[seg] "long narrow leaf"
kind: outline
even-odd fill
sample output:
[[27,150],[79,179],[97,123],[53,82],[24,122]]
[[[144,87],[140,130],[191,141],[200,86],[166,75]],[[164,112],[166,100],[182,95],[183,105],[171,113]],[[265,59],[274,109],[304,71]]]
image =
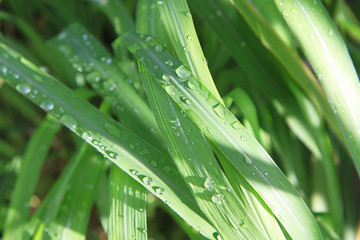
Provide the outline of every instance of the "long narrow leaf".
[[[237,169],[264,200],[272,210],[274,214],[294,239],[322,239],[321,234],[314,218],[304,202],[294,189],[281,171],[275,164],[271,158],[261,146],[254,138],[241,124],[191,73],[180,61],[175,58],[165,50],[159,53],[154,49],[159,43],[152,39],[137,35],[133,33],[128,33],[118,40],[124,41],[130,51],[135,55],[175,101],[206,135],[210,140],[214,142],[229,160],[233,166]],[[171,67],[165,63],[170,60],[174,63]]]

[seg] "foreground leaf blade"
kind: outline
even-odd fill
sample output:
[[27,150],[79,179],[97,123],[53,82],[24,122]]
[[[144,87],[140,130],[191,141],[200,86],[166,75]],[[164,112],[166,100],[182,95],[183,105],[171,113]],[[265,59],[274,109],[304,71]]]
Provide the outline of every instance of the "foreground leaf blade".
[[339,32],[327,13],[321,1],[299,0],[276,0],[279,11],[283,14],[285,20],[299,41],[305,53],[312,65],[323,87],[332,106],[351,153],[358,172],[360,175],[360,113],[358,106],[360,99],[360,86],[358,77],[345,44]]
[[[0,76],[12,86],[31,100],[38,105],[43,106],[44,109],[57,118],[66,126],[94,147],[105,156],[112,161],[128,174],[167,204],[191,225],[206,236],[212,238],[212,233],[216,231],[203,215],[197,206],[194,200],[171,160],[150,145],[133,134],[120,124],[98,110],[82,99],[69,89],[48,75],[43,73],[35,66],[15,52],[4,45],[0,44],[0,68],[7,71],[0,71]],[[125,156],[130,160],[126,161],[120,161],[119,156]],[[164,191],[155,191],[160,188]]]
[[[295,239],[322,239],[321,233],[315,220],[305,203],[267,153],[249,132],[241,124],[191,73],[182,63],[165,50],[160,53],[156,52],[154,48],[158,43],[149,37],[147,42],[143,37],[133,33],[127,33],[117,41],[124,41],[130,51],[146,66],[148,71],[154,76],[157,81],[196,124],[203,132],[223,153],[228,158],[232,165],[236,168],[263,199],[275,215],[291,236]],[[173,63],[173,66],[165,65],[170,59]],[[154,69],[154,65],[159,66]]]

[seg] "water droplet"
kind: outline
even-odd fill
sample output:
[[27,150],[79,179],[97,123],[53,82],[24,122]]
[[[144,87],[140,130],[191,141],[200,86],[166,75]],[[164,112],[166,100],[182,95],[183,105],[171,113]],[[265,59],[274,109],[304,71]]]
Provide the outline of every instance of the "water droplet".
[[328,36],[333,36],[334,34],[334,30],[332,29],[330,29],[328,33],[330,35]]
[[93,140],[92,143],[97,146],[101,146],[101,143],[97,140]]
[[158,69],[159,68],[158,65],[154,65],[153,67],[154,69]]
[[158,5],[162,5],[163,3],[163,1],[159,0],[157,2]]
[[7,68],[5,66],[1,66],[1,70],[2,74],[6,75],[7,73]]
[[283,6],[285,4],[282,2],[280,2],[279,6]]
[[90,82],[91,83],[95,83],[100,81],[100,74],[97,72],[92,72],[90,73],[86,76],[86,80]]
[[242,126],[239,121],[234,121],[236,122],[231,123],[232,128],[236,130],[240,129]]
[[190,41],[192,40],[192,36],[190,35],[189,34],[186,38]]
[[156,193],[160,195],[163,195],[165,191],[164,190],[163,188],[159,187],[154,187]]
[[52,110],[54,108],[54,104],[49,100],[44,100],[40,105],[41,108],[47,111]]
[[186,11],[186,16],[190,18],[191,17],[192,17],[191,13],[188,11],[187,13]]
[[87,141],[91,141],[93,138],[93,136],[91,132],[90,131],[86,131],[82,133],[82,138]]
[[253,163],[251,159],[247,156],[245,154],[244,159],[244,160],[247,165],[252,165]]
[[166,61],[165,64],[169,66],[173,66],[173,62],[170,60]]
[[141,208],[138,210],[143,213],[146,213],[146,210]]
[[225,110],[223,106],[219,103],[217,103],[217,104],[213,106],[213,110],[216,114],[218,116],[222,119],[225,119]]
[[268,172],[264,172],[264,175],[267,176],[268,174]]
[[254,177],[255,175],[255,173],[254,171],[251,173]]
[[161,53],[163,50],[163,46],[159,45],[161,44],[156,44],[158,45],[155,45],[155,50],[156,52]]
[[180,66],[175,70],[178,77],[182,79],[184,79],[188,78],[191,74],[191,72],[183,65]]
[[215,186],[215,182],[207,178],[206,179],[204,183],[205,190],[206,189],[209,191],[213,191]]
[[82,39],[84,40],[88,40],[88,35],[87,34],[83,34]]
[[[148,42],[149,42],[153,39],[151,38],[153,37],[150,36],[146,37],[145,41]],[[161,2],[162,5],[162,1],[157,1],[160,2]]]
[[243,135],[241,135],[240,138],[242,141],[246,141],[246,137]]
[[110,151],[106,151],[106,153],[110,158],[117,159],[119,158],[119,155],[117,153]]
[[20,93],[24,94],[26,94],[30,93],[31,89],[31,86],[27,83],[20,83],[16,85],[16,88]]
[[189,52],[189,48],[186,46],[185,45],[184,50],[185,52]]
[[221,204],[220,205],[224,202],[224,195],[222,194],[215,194],[212,196],[212,200],[211,198],[212,202],[213,202],[217,204]]
[[137,171],[132,169],[128,170],[134,175],[138,175],[140,173]]
[[207,127],[206,129],[209,134],[213,134],[213,132],[211,128]]
[[167,84],[169,80],[169,75],[165,74],[163,74],[162,77],[162,79],[166,81]]
[[183,96],[182,95],[179,99],[180,101],[186,104],[191,104],[190,100],[189,100]]
[[152,182],[152,178],[148,177],[149,176],[145,176],[141,179],[142,181],[145,185],[150,185]]
[[60,120],[64,125],[73,130],[76,129],[77,125],[77,122],[72,116],[68,115],[63,115],[60,119]]
[[19,79],[21,77],[19,75],[15,73],[13,76],[15,79]]
[[188,81],[187,86],[191,89],[197,89],[198,87],[198,83],[193,81]]
[[173,168],[167,165],[162,168],[165,172],[170,172],[172,169]]

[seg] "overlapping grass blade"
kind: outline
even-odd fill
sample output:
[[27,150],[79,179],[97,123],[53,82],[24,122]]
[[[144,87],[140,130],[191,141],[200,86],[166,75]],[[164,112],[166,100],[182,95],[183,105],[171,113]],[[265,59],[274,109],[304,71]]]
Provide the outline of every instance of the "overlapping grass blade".
[[53,139],[60,128],[60,123],[50,115],[48,115],[33,135],[28,145],[21,163],[21,165],[12,195],[10,205],[5,222],[3,238],[4,240],[9,239],[28,239],[29,237],[26,232],[26,224],[29,219],[29,206],[32,195],[33,196],[40,173],[43,164],[45,160]]
[[[151,38],[142,37],[134,33],[129,33],[120,38],[127,46],[130,51],[142,62],[157,81],[183,110],[206,135],[222,152],[262,198],[288,232],[290,236],[296,239],[322,239],[321,234],[314,218],[304,202],[266,152],[248,131],[241,124],[191,73],[182,63],[171,55],[168,51],[164,50],[160,53],[155,50],[156,46],[160,43]],[[171,67],[165,63],[170,60],[174,63]]]
[[130,79],[128,78],[108,52],[95,38],[95,37],[79,24],[72,24],[59,34],[57,38],[52,39],[51,43],[59,49],[69,61],[75,69],[85,76],[86,81],[102,96],[112,105],[114,111],[121,120],[132,130],[141,137],[148,141],[161,148],[162,144],[162,140],[158,132],[158,128],[153,114],[150,108],[146,102],[127,81]]
[[360,100],[360,88],[359,79],[345,45],[339,32],[327,13],[321,2],[317,0],[313,1],[304,1],[300,0],[294,1],[284,1],[276,0],[279,11],[283,14],[285,20],[300,42],[303,50],[311,63],[330,101],[351,153],[358,172],[360,172],[360,112],[357,107]]
[[[58,210],[56,218],[48,225],[44,227],[43,239],[72,239],[76,240],[85,239],[89,220],[92,208],[97,191],[99,180],[99,178],[104,170],[105,162],[100,154],[93,154],[96,153],[89,145],[86,145],[87,149],[79,161],[79,164],[71,176],[70,183],[67,187],[67,190],[63,198],[59,209]],[[47,206],[51,208],[51,203]],[[85,167],[87,171],[83,171]],[[56,201],[58,199],[52,199]]]
[[184,63],[189,68],[190,68],[194,75],[198,77],[202,82],[214,95],[220,102],[223,102],[215,86],[211,75],[207,65],[207,62],[202,51],[200,43],[193,24],[191,13],[187,4],[186,0],[170,0],[168,1],[157,1],[160,13],[168,34],[169,38],[180,61]]
[[[203,135],[199,129],[182,111],[155,81],[152,75],[147,72],[146,68],[140,63],[139,67],[143,82],[144,87],[166,143],[176,165],[180,172],[192,191],[195,199],[201,209],[218,230],[218,232],[213,234],[222,236],[223,239],[235,239],[240,237],[248,239],[265,239],[264,233],[259,231],[251,216],[248,215],[241,201],[235,194],[212,153],[211,149]],[[148,11],[157,2],[153,1],[142,1],[138,11],[138,15],[143,17],[137,23],[140,33],[148,33],[153,29],[159,29],[159,19],[155,9]],[[144,19],[147,21],[152,18],[152,23],[150,28],[145,27],[142,21]],[[160,45],[155,45],[156,52],[161,52],[163,47]],[[247,221],[247,228],[240,227]],[[161,35],[156,35],[157,38],[165,38]]]
[[109,228],[108,235],[110,240],[123,239],[138,239],[143,240],[147,239],[146,212],[146,189],[116,166],[112,166],[109,178],[110,198]]
[[[62,123],[94,147],[105,156],[155,195],[162,200],[187,221],[191,225],[210,238],[216,230],[208,222],[200,211],[183,180],[176,170],[174,164],[164,155],[155,149],[150,145],[133,134],[120,124],[101,112],[79,97],[73,92],[51,77],[43,73],[35,66],[12,50],[1,44],[0,47],[0,75],[9,84],[52,115],[59,119]],[[128,161],[120,161],[119,156],[128,158]]]

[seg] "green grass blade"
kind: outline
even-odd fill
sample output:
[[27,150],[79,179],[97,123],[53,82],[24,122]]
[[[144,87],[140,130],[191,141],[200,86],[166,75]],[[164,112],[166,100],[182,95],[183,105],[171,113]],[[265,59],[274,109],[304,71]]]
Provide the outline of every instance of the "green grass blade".
[[[195,123],[211,141],[215,143],[233,165],[243,176],[272,210],[274,214],[291,236],[295,239],[322,239],[320,231],[314,218],[304,202],[271,158],[261,146],[254,138],[241,124],[191,73],[182,63],[165,50],[159,53],[153,48],[159,43],[151,38],[147,38],[148,42],[142,37],[133,33],[128,33],[118,40],[124,41],[128,48],[146,67],[149,72],[154,76],[156,80]],[[165,62],[170,60],[174,63],[170,68]],[[159,67],[154,68],[155,65]]]
[[51,43],[59,49],[69,61],[75,69],[85,76],[86,81],[102,96],[112,105],[114,111],[125,124],[138,135],[148,141],[153,143],[154,146],[162,146],[162,139],[158,132],[158,127],[153,114],[150,108],[146,102],[128,82],[129,78],[125,74],[119,67],[108,51],[100,44],[90,32],[78,24],[72,24],[59,34],[57,38],[52,39]]
[[105,162],[102,157],[98,154],[88,145],[86,145],[87,149],[81,159],[71,178],[70,183],[67,187],[68,188],[61,204],[56,218],[47,226],[45,226],[43,235],[46,239],[47,234],[52,240],[55,236],[56,239],[85,239],[89,220],[91,212],[98,186],[99,178],[104,170]]
[[[115,121],[92,106],[63,85],[48,75],[44,74],[35,66],[12,50],[1,44],[0,47],[0,76],[9,84],[27,97],[32,101],[57,118],[67,127],[90,144],[110,160],[168,205],[190,224],[207,236],[211,237],[212,233],[216,231],[201,213],[194,200],[171,160],[165,155],[160,152]],[[119,156],[126,157],[129,161],[120,161]]]
[[304,1],[300,0],[292,1],[288,1],[276,0],[279,11],[283,14],[285,20],[300,42],[303,50],[311,63],[327,95],[332,106],[351,153],[358,172],[360,173],[360,112],[357,107],[360,100],[360,88],[359,79],[345,45],[340,34],[320,1]]
[[187,4],[186,0],[170,0],[166,1],[157,1],[158,7],[172,45],[180,61],[182,61],[186,66],[190,68],[194,75],[198,77],[202,82],[214,95],[221,102],[223,102],[215,86],[211,75],[207,65],[207,62],[202,51],[200,43],[193,24],[191,13]]
[[[212,153],[208,143],[199,129],[182,111],[156,82],[143,65],[139,62],[139,67],[143,82],[144,87],[166,143],[176,165],[185,180],[189,185],[200,208],[214,225],[218,229],[218,234],[224,239],[248,238],[265,239],[265,237],[253,221],[253,216],[248,213],[245,209],[239,198],[235,194]],[[159,29],[158,21],[155,20],[157,16],[155,11],[142,13],[147,9],[139,7],[138,15],[147,20],[152,19],[152,23],[148,29],[143,23],[141,18],[136,22],[141,33],[149,33],[153,29]],[[148,1],[142,1],[143,6],[151,7],[152,3]],[[244,221],[247,221],[247,228],[242,228]],[[156,35],[157,38],[163,38],[163,35]],[[159,51],[160,45],[155,45]]]
[[60,123],[55,119],[49,115],[42,123],[32,137],[28,145],[24,155],[12,195],[12,199],[5,222],[3,237],[4,240],[9,239],[25,239],[29,237],[25,232],[25,225],[29,218],[30,199],[34,193],[41,169],[44,162],[53,139],[60,128]]
[[108,235],[110,240],[123,239],[138,239],[142,240],[147,239],[146,212],[146,189],[116,166],[114,165],[111,170],[109,179],[110,197],[110,203],[109,230]]

